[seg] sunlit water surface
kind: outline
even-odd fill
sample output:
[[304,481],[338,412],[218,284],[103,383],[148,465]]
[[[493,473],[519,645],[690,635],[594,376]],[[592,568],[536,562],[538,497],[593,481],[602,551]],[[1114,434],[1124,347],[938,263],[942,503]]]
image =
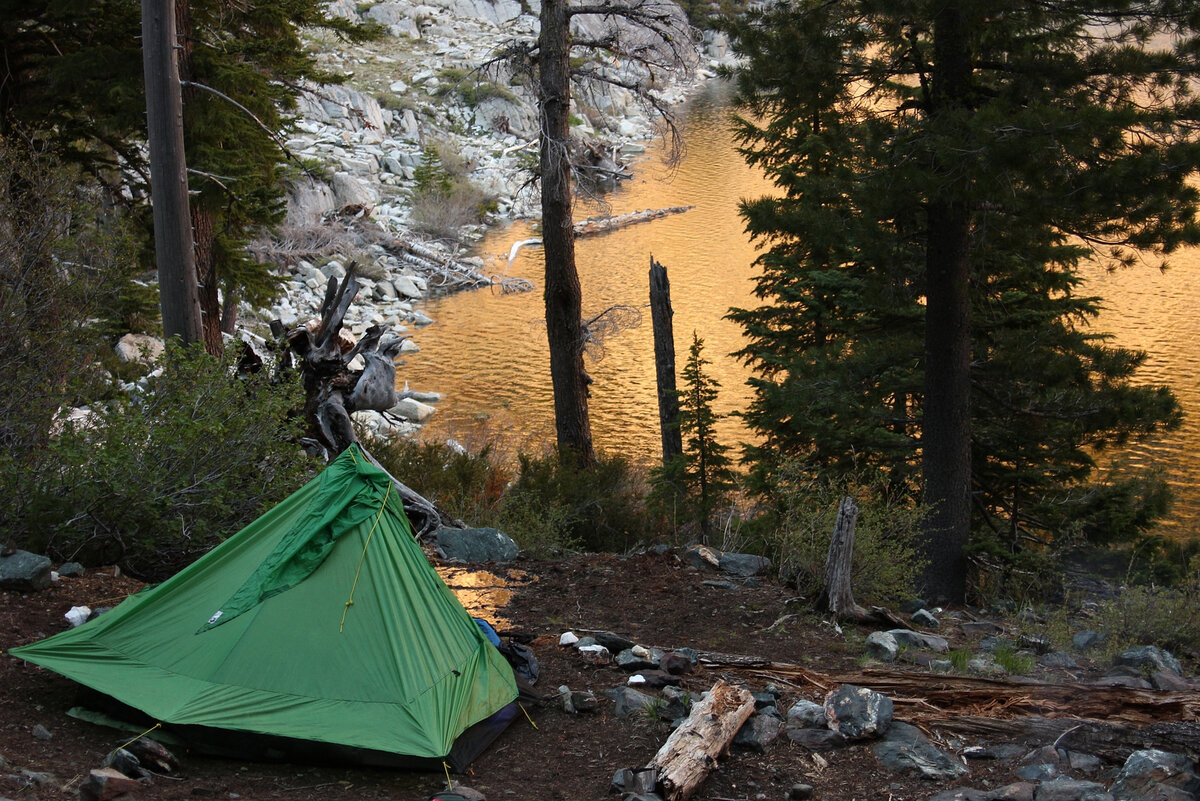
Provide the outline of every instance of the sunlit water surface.
[[[638,311],[641,324],[628,325],[636,314],[619,315],[629,327],[606,336],[587,362],[593,381],[590,406],[595,442],[599,450],[626,454],[652,464],[660,454],[652,331],[648,306],[648,270],[651,256],[667,267],[671,285],[678,367],[682,368],[694,331],[704,340],[709,374],[722,385],[715,409],[725,415],[745,407],[749,400],[748,369],[730,355],[744,343],[739,328],[723,318],[729,308],[755,305],[751,281],[756,250],[744,232],[738,209],[739,200],[769,193],[772,187],[737,155],[729,121],[728,90],[716,84],[690,102],[682,121],[687,154],[676,170],[668,170],[654,148],[634,166],[636,176],[607,197],[608,210],[582,200],[576,207],[576,218],[693,204],[692,211],[576,242],[586,318],[615,305]],[[424,434],[431,438],[454,437],[475,448],[486,441],[501,442],[508,451],[539,451],[555,437],[543,312],[541,249],[524,248],[509,268],[507,262],[511,243],[539,235],[530,223],[520,222],[492,232],[478,247],[492,272],[531,279],[537,291],[504,295],[486,291],[461,293],[432,301],[426,310],[436,322],[416,335],[421,352],[408,356],[398,375],[416,389],[439,391],[444,397]],[[1200,252],[1191,251],[1173,259],[1174,268],[1164,274],[1147,265],[1112,273],[1090,269],[1088,290],[1105,298],[1105,310],[1094,327],[1114,334],[1117,344],[1148,351],[1149,358],[1140,375],[1144,383],[1165,383],[1176,392],[1187,416],[1183,428],[1150,442],[1135,444],[1122,454],[1132,465],[1162,468],[1177,494],[1175,512],[1163,529],[1178,538],[1200,535],[1200,425],[1192,411],[1200,406],[1200,358],[1193,332],[1193,309],[1200,298]],[[718,435],[732,447],[749,436],[735,417],[724,419]]]

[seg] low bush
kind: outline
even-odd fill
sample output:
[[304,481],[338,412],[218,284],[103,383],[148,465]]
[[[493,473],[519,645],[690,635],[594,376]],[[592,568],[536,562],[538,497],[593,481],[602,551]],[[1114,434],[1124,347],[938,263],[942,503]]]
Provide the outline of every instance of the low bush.
[[836,482],[800,478],[804,471],[785,467],[772,494],[773,511],[763,520],[766,530],[761,548],[775,563],[783,580],[794,581],[801,595],[815,596],[823,590],[825,562],[840,500],[847,494],[855,498],[860,510],[855,531],[851,576],[852,589],[858,602],[888,603],[911,597],[924,565],[917,549],[924,509],[890,498],[883,484],[860,476]]
[[510,470],[497,458],[491,445],[486,445],[476,454],[467,453],[442,444],[396,437],[369,445],[371,453],[389,473],[434,503],[447,514],[470,525],[497,525],[501,514],[501,499],[506,485],[511,477]]
[[319,467],[296,444],[300,424],[290,413],[303,405],[303,394],[295,383],[273,383],[265,373],[240,379],[231,374],[229,361],[218,361],[197,348],[187,350],[171,347],[165,357],[161,374],[151,379],[142,397],[114,399],[98,411],[90,425],[66,426],[35,472],[9,459],[0,462],[0,473],[6,486],[19,486],[26,502],[16,523],[27,546],[60,560],[75,559],[93,564],[119,564],[127,573],[151,581],[165,579],[246,525],[307,481]]
[[1115,650],[1130,646],[1154,645],[1176,653],[1200,653],[1200,574],[1193,573],[1191,580],[1176,587],[1139,586],[1127,588],[1113,598],[1101,602],[1093,628],[1108,635],[1109,647]]

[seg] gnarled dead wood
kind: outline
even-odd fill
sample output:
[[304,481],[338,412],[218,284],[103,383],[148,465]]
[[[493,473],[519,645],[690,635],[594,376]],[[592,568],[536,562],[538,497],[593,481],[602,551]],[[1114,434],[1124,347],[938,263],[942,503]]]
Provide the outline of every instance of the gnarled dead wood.
[[858,508],[851,497],[847,496],[841,500],[828,551],[824,574],[825,586],[821,596],[821,605],[833,614],[840,621],[849,621],[870,625],[889,625],[901,628],[910,628],[907,622],[882,607],[865,608],[856,603],[853,596],[851,582],[854,539]]
[[601,234],[632,225],[686,212],[695,207],[691,206],[678,206],[659,209],[649,209],[612,216],[591,218],[575,223],[573,227],[576,238]]
[[748,690],[730,685],[719,679],[705,698],[693,704],[689,716],[669,737],[647,767],[658,769],[660,786],[667,801],[682,801],[692,795],[715,766],[717,758],[726,752],[740,728],[754,711],[754,699]]

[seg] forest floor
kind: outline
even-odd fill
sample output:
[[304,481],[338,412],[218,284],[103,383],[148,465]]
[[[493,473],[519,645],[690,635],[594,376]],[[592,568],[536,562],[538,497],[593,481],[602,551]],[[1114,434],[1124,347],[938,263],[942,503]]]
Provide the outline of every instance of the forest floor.
[[[628,675],[611,666],[587,664],[576,650],[557,645],[562,632],[613,631],[644,645],[755,656],[796,667],[784,677],[764,670],[700,667],[683,678],[683,687],[696,696],[722,678],[760,690],[770,682],[782,689],[781,712],[803,697],[820,703],[831,686],[825,677],[864,673],[863,642],[870,630],[846,626],[840,633],[787,588],[765,579],[733,587],[715,580],[728,577],[697,569],[671,551],[627,556],[581,555],[554,562],[520,562],[492,570],[495,577],[456,568],[444,572],[469,609],[476,600],[491,608],[470,610],[494,621],[500,632],[523,632],[540,663],[539,692],[556,695],[559,686],[594,691],[601,701],[595,713],[569,714],[555,701],[533,705],[455,782],[482,792],[489,800],[542,798],[575,801],[606,798],[615,770],[646,765],[670,735],[670,723],[645,714],[618,717],[604,691],[623,686]],[[60,799],[73,796],[79,785],[127,735],[67,716],[75,701],[75,686],[68,680],[4,653],[0,658],[0,799]],[[969,775],[949,785],[885,771],[867,745],[853,745],[815,754],[784,736],[762,753],[733,749],[694,796],[701,801],[783,800],[797,783],[815,787],[814,798],[847,801],[925,799],[951,786],[1000,787],[1013,781],[1014,762],[971,761]],[[420,800],[445,787],[445,774],[212,759],[183,753],[178,776],[158,777],[130,797],[147,801],[204,798],[279,801]],[[101,568],[79,578],[64,578],[42,593],[0,593],[0,647],[6,650],[67,628],[63,615],[72,605],[104,606],[141,587],[138,582]],[[1036,676],[1047,681],[1085,682],[1104,670],[1081,659],[1076,669]],[[897,698],[896,719],[923,708],[919,698]],[[962,632],[943,628],[953,647],[970,646]],[[927,670],[909,664],[914,680],[936,680]],[[961,747],[980,743],[961,739],[950,743]]]

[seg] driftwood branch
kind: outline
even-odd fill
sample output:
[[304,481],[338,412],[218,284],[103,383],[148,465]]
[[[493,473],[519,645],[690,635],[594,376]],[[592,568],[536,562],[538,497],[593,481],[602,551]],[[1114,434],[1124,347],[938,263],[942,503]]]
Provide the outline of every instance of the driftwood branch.
[[688,717],[670,736],[648,766],[657,770],[663,795],[668,801],[682,801],[693,795],[716,764],[716,760],[726,752],[741,727],[754,711],[754,699],[748,690],[730,685],[718,680],[706,697],[694,704]]
[[683,213],[695,207],[692,206],[679,206],[659,209],[649,209],[617,215],[591,218],[575,223],[573,227],[576,237],[582,237],[601,234],[636,224],[658,219],[671,215]]

